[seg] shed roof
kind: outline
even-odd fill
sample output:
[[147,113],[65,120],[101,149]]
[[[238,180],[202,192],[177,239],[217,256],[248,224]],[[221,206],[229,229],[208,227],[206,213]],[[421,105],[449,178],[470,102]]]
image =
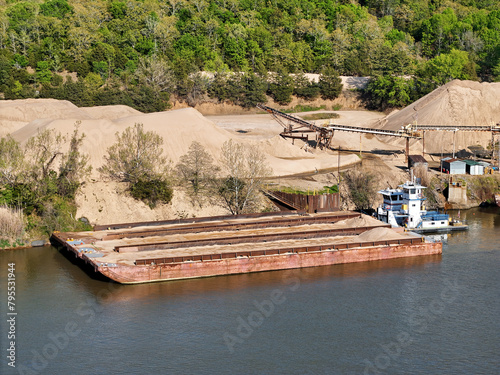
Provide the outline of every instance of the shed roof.
[[421,155],[409,155],[409,159],[413,161],[415,163],[428,163],[425,158]]
[[454,162],[464,163],[464,161],[456,158],[443,158],[442,161],[445,161],[449,163],[456,163]]
[[478,161],[472,160],[464,160],[462,161],[468,165],[481,165]]

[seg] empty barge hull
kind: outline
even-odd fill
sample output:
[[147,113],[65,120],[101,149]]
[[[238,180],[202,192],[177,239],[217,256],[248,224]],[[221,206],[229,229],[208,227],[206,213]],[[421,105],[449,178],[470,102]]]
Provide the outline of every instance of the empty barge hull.
[[425,242],[423,237],[394,231],[386,224],[369,217],[351,212],[337,212],[316,214],[283,214],[277,213],[216,218],[192,221],[188,219],[172,222],[142,223],[102,226],[91,232],[56,233],[50,238],[54,245],[72,253],[83,261],[91,265],[95,271],[119,283],[130,284],[278,270],[429,255],[442,254],[442,243]]

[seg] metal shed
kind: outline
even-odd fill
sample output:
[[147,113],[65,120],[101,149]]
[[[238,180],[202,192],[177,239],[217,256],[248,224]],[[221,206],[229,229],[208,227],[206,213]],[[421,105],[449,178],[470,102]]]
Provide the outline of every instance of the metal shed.
[[484,166],[479,163],[479,162],[472,160],[465,160],[464,162],[466,165],[466,172],[471,175],[483,175],[484,173]]
[[408,168],[417,167],[421,165],[426,166],[424,167],[428,168],[428,163],[424,157],[420,155],[409,155],[408,160]]
[[442,172],[449,174],[466,174],[466,164],[462,161],[458,159],[454,158],[443,158],[441,160]]

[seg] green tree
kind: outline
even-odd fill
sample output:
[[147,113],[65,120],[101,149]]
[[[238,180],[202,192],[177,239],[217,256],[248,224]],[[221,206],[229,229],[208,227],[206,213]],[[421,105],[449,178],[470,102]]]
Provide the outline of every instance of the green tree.
[[259,103],[266,101],[265,91],[266,93],[266,82],[261,77],[254,73],[246,73],[241,76],[239,81],[241,85],[240,97],[238,103],[240,105],[247,108],[255,107]]
[[51,81],[52,77],[52,73],[49,69],[49,63],[46,61],[40,61],[37,63],[36,76],[38,80],[41,84],[46,83]]
[[452,49],[450,53],[446,54],[442,54],[428,61],[425,72],[427,76],[431,78],[436,84],[441,85],[449,81],[455,79],[474,79],[478,76],[475,73],[474,63],[469,60],[468,52]]
[[323,99],[328,99],[332,100],[336,98],[340,95],[343,86],[340,78],[337,72],[330,68],[328,68],[319,76],[319,86],[321,95]]
[[414,79],[407,79],[403,77],[389,76],[379,76],[370,79],[366,89],[366,94],[370,99],[372,108],[385,109],[393,107],[403,107],[410,104],[412,101],[411,93],[414,89]]
[[226,73],[215,73],[213,79],[209,83],[207,88],[207,92],[210,98],[217,99],[221,103],[229,99],[229,93],[230,89],[228,80],[229,79]]
[[64,197],[74,199],[76,192],[86,178],[89,177],[92,167],[88,165],[89,161],[89,155],[81,153],[81,148],[86,134],[80,134],[79,131],[80,122],[75,123],[74,131],[69,140],[69,150],[63,154],[61,158],[61,162],[59,168],[59,172],[57,184],[58,186],[58,194]]
[[271,76],[269,80],[270,80],[268,92],[273,98],[276,102],[282,105],[288,105],[292,100],[292,95],[294,87],[293,82],[293,78],[289,75],[287,71],[280,69],[277,74]]
[[294,95],[301,98],[308,100],[313,100],[317,98],[320,94],[320,89],[319,84],[315,82],[310,80],[304,73],[300,73],[295,75],[294,82]]
[[175,79],[174,74],[167,61],[161,59],[156,56],[151,56],[149,57],[143,57],[139,59],[137,70],[135,72],[135,76],[140,83],[150,87],[157,96],[162,92],[172,93],[175,83]]
[[66,0],[48,0],[41,4],[40,5],[40,10],[43,15],[51,17],[55,17],[61,19],[72,12],[73,8],[70,6]]
[[24,152],[19,143],[11,137],[7,136],[0,139],[0,185],[13,185],[21,181],[21,175],[24,171],[25,160],[24,157]]
[[100,173],[114,180],[133,183],[139,180],[143,180],[149,176],[156,175],[165,175],[167,164],[167,160],[163,153],[163,137],[152,131],[145,131],[143,124],[137,123],[132,127],[126,128],[122,134],[116,133],[117,142],[107,149],[107,155],[104,156],[105,161],[104,165],[98,169]]
[[354,205],[357,210],[365,210],[372,209],[377,193],[375,176],[369,173],[364,173],[357,170],[352,170],[347,172],[343,176],[346,184],[348,188],[350,200]]
[[143,125],[136,123],[133,128],[129,126],[122,134],[116,133],[117,142],[108,149],[104,165],[98,169],[101,174],[114,180],[126,182],[129,184],[129,190],[134,198],[140,199],[152,207],[158,203],[169,203],[172,197],[172,192],[168,176],[169,163],[167,159],[163,154],[163,140],[161,136],[152,131],[145,131]]

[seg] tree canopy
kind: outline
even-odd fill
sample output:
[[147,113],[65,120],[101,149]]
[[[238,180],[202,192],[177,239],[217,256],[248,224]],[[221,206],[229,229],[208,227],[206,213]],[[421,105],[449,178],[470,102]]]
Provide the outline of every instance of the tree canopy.
[[[289,102],[291,81],[282,73],[318,73],[335,70],[338,74],[361,76],[414,76],[438,83],[455,78],[483,79],[487,81],[500,80],[500,2],[491,0],[452,0],[448,1],[418,0],[377,1],[373,0],[252,0],[202,0],[190,1],[180,0],[118,1],[45,0],[41,1],[7,1],[0,4],[0,89],[6,99],[42,96],[73,100],[77,105],[114,104],[127,104],[144,111],[155,111],[166,109],[171,93],[192,102],[207,90],[213,94],[218,92],[193,75],[201,71],[252,73],[239,84],[251,93],[230,96],[230,100],[249,107],[267,91],[281,103]],[[54,77],[63,71],[77,72],[78,82],[62,81]],[[259,87],[269,72],[278,72],[270,87]],[[95,85],[83,84],[89,75],[99,75],[103,83],[96,88],[95,76],[91,80]],[[300,89],[301,95],[315,97],[318,91],[311,87],[311,92]],[[284,81],[287,87],[272,85]]]

